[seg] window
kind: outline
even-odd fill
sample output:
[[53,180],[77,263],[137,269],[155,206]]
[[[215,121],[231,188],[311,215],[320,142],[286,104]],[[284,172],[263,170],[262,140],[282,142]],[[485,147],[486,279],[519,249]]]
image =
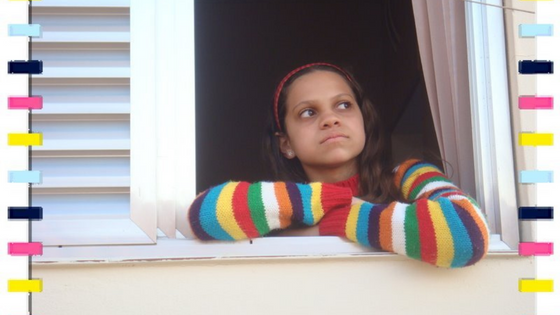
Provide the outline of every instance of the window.
[[[34,78],[35,82],[44,82],[42,92],[34,82],[34,95],[66,89],[59,86],[84,81],[98,84],[88,90],[73,89],[66,102],[89,102],[83,95],[105,94],[120,85],[130,86],[130,106],[127,112],[126,96],[121,101],[106,100],[105,110],[121,108],[121,112],[71,112],[71,106],[61,106],[60,112],[37,114],[46,122],[33,127],[62,128],[57,121],[65,121],[69,128],[85,128],[94,123],[123,136],[123,121],[130,115],[130,162],[127,162],[127,147],[117,146],[118,149],[106,149],[112,143],[99,141],[100,148],[85,150],[85,156],[80,156],[86,171],[98,176],[93,158],[107,159],[125,175],[124,170],[129,163],[129,189],[125,185],[93,191],[98,193],[84,196],[84,188],[33,187],[68,194],[62,199],[70,204],[65,209],[75,208],[87,199],[85,213],[64,217],[62,225],[48,227],[49,233],[71,225],[74,230],[55,235],[63,242],[55,240],[50,245],[111,245],[46,247],[44,256],[34,257],[34,261],[53,261],[54,260],[166,259],[166,258],[223,257],[225,256],[371,254],[372,251],[336,237],[275,237],[230,243],[193,241],[185,219],[187,208],[197,192],[228,179],[253,181],[266,178],[266,171],[253,166],[261,164],[255,152],[258,152],[263,127],[259,119],[251,119],[265,114],[275,84],[280,79],[269,74],[281,74],[297,61],[302,64],[320,59],[348,60],[348,53],[357,65],[365,65],[365,69],[353,69],[361,82],[369,82],[366,87],[370,95],[381,104],[397,104],[381,108],[393,133],[393,144],[423,143],[414,150],[436,163],[439,154],[432,125],[412,124],[417,113],[427,113],[427,103],[418,56],[410,58],[410,51],[416,49],[414,41],[395,31],[388,16],[406,16],[400,22],[415,28],[409,1],[400,1],[397,5],[382,4],[385,11],[365,10],[357,5],[368,5],[367,2],[328,1],[328,5],[341,6],[335,10],[314,10],[323,19],[361,13],[360,18],[342,19],[348,26],[363,29],[359,21],[370,21],[370,38],[361,33],[339,33],[340,40],[328,43],[324,33],[326,24],[311,29],[298,28],[295,22],[279,31],[277,20],[265,18],[264,11],[279,19],[295,12],[309,13],[305,8],[317,4],[290,1],[161,1],[130,0],[130,65],[90,73],[102,73],[102,78]],[[108,31],[99,38],[117,38],[114,42],[61,43],[35,42],[32,50],[46,57],[68,54],[69,47],[83,52],[83,60],[125,58],[128,41],[116,30]],[[500,211],[513,206],[502,202],[516,193],[506,186],[497,200],[488,199],[491,187],[480,186],[477,192],[485,202],[499,204],[494,209],[493,250],[511,250],[518,239],[510,226],[511,216]],[[35,12],[90,12],[92,5],[66,1],[32,5],[44,8]],[[67,162],[84,152],[69,149],[72,142],[57,150],[45,148],[35,157],[48,159],[48,153],[62,159],[52,164]],[[126,16],[128,2],[96,2],[111,20],[120,14]],[[479,120],[480,128],[498,128],[483,132],[489,133],[511,129],[504,121],[483,121],[485,115],[472,116]],[[495,162],[479,161],[479,181],[498,174]],[[282,57],[290,52],[283,44],[298,33],[296,53],[298,60],[288,60]],[[115,225],[126,221],[130,230],[141,231],[140,238],[132,240]],[[73,242],[74,232],[85,232],[87,237],[80,243]],[[55,199],[45,194],[41,199],[32,199],[38,206]],[[321,53],[306,56],[308,43],[316,45],[315,50]],[[477,135],[476,148],[485,147],[484,134]],[[34,240],[41,240],[41,228],[34,223]],[[251,10],[255,18],[243,20],[243,10]],[[263,35],[257,40],[245,37],[243,32]],[[475,48],[488,43],[483,41],[471,41]],[[495,152],[482,152],[497,162]],[[109,212],[103,204],[119,205]],[[265,30],[276,30],[275,36],[268,36]],[[242,112],[246,119],[231,119]],[[381,12],[379,18],[371,18],[373,12]],[[48,39],[48,28],[45,27],[43,40]],[[467,18],[474,24],[478,23],[475,16]],[[385,50],[379,50],[378,43],[385,43]],[[300,11],[289,7],[291,5],[302,6]],[[122,196],[129,192],[130,203]],[[131,244],[157,244],[158,245],[130,246]],[[398,8],[398,15],[387,10]],[[263,26],[255,31],[253,23]],[[479,83],[483,75],[472,79]],[[106,23],[116,28],[116,21]],[[65,207],[58,208],[62,217]],[[50,166],[37,164],[46,170]],[[395,149],[396,154],[407,154]],[[100,104],[89,105],[99,109]],[[369,4],[379,8],[379,3]],[[245,85],[250,86],[237,93]],[[110,175],[120,174],[115,170]]]

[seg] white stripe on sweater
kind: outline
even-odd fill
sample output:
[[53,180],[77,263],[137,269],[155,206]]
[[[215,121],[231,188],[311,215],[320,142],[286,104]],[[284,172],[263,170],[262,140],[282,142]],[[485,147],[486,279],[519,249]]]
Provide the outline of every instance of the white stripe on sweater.
[[392,245],[394,252],[399,254],[406,255],[406,239],[404,229],[405,215],[408,204],[397,202],[394,209],[391,220],[392,220]]
[[280,217],[280,209],[275,193],[274,187],[274,183],[270,182],[264,182],[261,184],[262,194],[262,198],[265,210],[266,219],[271,230],[281,228],[280,220],[279,215]]
[[421,196],[425,193],[429,191],[435,190],[443,188],[452,188],[459,189],[454,184],[443,181],[436,181],[428,184],[423,188],[417,196]]

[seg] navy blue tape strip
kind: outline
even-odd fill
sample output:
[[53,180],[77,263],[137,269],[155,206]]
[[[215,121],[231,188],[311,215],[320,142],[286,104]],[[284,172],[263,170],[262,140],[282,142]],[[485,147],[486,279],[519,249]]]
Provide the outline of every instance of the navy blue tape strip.
[[8,220],[42,220],[43,216],[43,207],[8,207]]
[[526,220],[553,219],[553,207],[519,207],[518,218],[522,220]]
[[41,74],[43,71],[43,62],[38,60],[31,60],[27,61],[8,61],[8,73],[13,74]]
[[519,74],[553,74],[553,62],[549,61],[539,60],[522,60],[518,62],[519,66]]

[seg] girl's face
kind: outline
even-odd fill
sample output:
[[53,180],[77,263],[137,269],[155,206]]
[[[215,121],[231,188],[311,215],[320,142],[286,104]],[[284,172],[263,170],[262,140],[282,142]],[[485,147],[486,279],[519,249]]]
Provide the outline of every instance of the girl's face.
[[[357,158],[364,148],[365,142],[365,134],[362,114],[352,89],[342,77],[336,73],[329,71],[313,71],[298,78],[292,83],[287,92],[285,124],[287,134],[280,136],[280,147],[286,158],[298,158],[302,164],[304,170],[310,181],[332,182],[346,179],[357,172]],[[294,152],[295,156],[286,154],[290,150]]]

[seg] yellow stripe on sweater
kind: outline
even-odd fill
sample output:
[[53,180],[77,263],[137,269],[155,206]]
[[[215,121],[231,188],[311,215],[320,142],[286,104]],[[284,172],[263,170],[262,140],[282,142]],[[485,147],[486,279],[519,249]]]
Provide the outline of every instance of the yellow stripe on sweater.
[[437,261],[435,265],[445,267],[450,267],[454,257],[454,245],[453,240],[450,229],[444,216],[443,212],[439,203],[432,201],[428,201],[428,209],[434,228],[436,237],[437,253]]
[[360,210],[362,203],[358,203],[353,205],[352,204],[346,223],[345,231],[346,235],[346,237],[352,241],[357,242],[357,224]]
[[239,182],[230,182],[225,185],[220,194],[218,198],[216,207],[217,213],[216,213],[218,221],[222,228],[232,237],[236,240],[247,238],[245,234],[241,229],[238,224],[235,218],[233,208],[233,195],[236,188]]
[[313,216],[313,224],[316,224],[323,218],[324,214],[324,210],[322,206],[322,202],[321,198],[322,192],[322,183],[318,182],[310,183],[310,185],[312,189],[311,204],[311,208]]

